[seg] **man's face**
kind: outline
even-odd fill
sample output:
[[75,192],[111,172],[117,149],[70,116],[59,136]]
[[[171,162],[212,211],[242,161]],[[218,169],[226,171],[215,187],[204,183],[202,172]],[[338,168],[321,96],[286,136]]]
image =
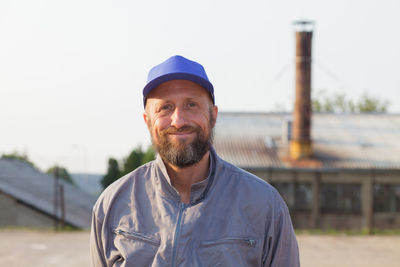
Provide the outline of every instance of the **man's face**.
[[212,130],[215,124],[218,110],[213,104],[207,91],[199,85],[190,81],[182,80],[173,80],[163,83],[151,91],[147,97],[146,108],[144,115],[144,119],[151,134],[153,145],[162,158],[169,163],[175,166],[182,167],[190,166],[200,161],[208,150],[211,143],[213,134]]

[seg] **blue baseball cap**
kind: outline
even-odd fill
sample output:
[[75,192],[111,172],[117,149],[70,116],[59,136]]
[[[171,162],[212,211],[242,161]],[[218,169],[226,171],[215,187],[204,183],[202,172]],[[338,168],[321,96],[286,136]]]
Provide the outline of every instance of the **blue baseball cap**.
[[152,90],[161,84],[168,81],[173,80],[178,80],[178,79],[191,81],[200,85],[209,92],[213,102],[215,105],[214,93],[214,89],[206,74],[205,70],[202,65],[196,62],[189,60],[184,57],[176,55],[169,58],[165,61],[160,64],[153,67],[149,72],[148,76],[147,83],[143,90],[143,102],[146,107],[146,102],[147,96]]

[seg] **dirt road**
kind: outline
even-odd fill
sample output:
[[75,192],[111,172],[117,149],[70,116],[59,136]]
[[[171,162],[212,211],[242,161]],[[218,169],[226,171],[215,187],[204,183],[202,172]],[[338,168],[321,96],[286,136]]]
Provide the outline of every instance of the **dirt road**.
[[334,236],[304,235],[297,235],[300,250],[301,266],[306,267],[400,267],[400,236]]
[[[89,266],[89,232],[63,232],[20,230],[0,230],[0,266],[10,266],[14,267],[27,266],[38,266],[45,267],[49,266],[68,267],[75,267]],[[400,236],[329,236],[307,235],[298,235],[298,240],[300,248],[301,266],[306,267],[331,267],[335,266],[346,267],[383,267],[400,267]]]

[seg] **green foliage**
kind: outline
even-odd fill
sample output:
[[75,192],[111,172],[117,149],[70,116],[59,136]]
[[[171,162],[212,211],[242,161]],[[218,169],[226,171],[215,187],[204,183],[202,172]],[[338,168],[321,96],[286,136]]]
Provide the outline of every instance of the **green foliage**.
[[149,146],[147,150],[144,154],[142,160],[142,164],[144,164],[151,161],[155,159],[155,153],[153,148],[151,147],[153,146]]
[[355,102],[350,99],[348,99],[344,93],[338,93],[331,96],[326,95],[325,91],[319,91],[312,101],[312,110],[316,112],[333,112],[338,113],[342,112],[349,113],[354,113],[377,112],[387,112],[388,107],[390,103],[388,101],[379,99],[380,98],[370,96],[366,92],[361,96],[359,100]]
[[142,161],[144,154],[144,153],[141,148],[142,147],[136,147],[123,161],[123,168],[121,174],[124,175],[130,172],[135,169],[141,165],[142,165]]
[[124,175],[132,171],[138,167],[154,159],[155,158],[155,154],[152,148],[153,147],[149,147],[146,152],[142,151],[141,147],[137,147],[130,153],[128,157],[123,160],[123,168],[121,174],[122,175]]
[[73,185],[74,185],[74,183],[71,177],[66,168],[57,166],[52,166],[54,167],[51,167],[45,172],[54,176],[57,176],[67,182]]
[[387,112],[387,109],[389,105],[389,103],[386,99],[385,101],[378,99],[380,98],[370,96],[366,93],[364,93],[361,97],[361,98],[358,104],[358,110],[361,112]]
[[124,175],[129,173],[138,167],[152,160],[154,160],[155,156],[154,150],[150,147],[144,152],[140,146],[132,151],[127,157],[123,159],[121,169],[116,159],[110,158],[108,162],[108,170],[106,175],[102,179],[101,183],[104,189],[113,182]]
[[113,158],[109,158],[108,163],[108,169],[106,175],[102,178],[101,183],[104,189],[109,185],[120,177],[120,172],[118,162],[117,160]]
[[34,164],[31,162],[26,154],[19,154],[18,152],[14,151],[13,153],[7,154],[2,154],[2,157],[0,158],[7,159],[15,159],[26,163],[30,165],[31,167],[36,168]]

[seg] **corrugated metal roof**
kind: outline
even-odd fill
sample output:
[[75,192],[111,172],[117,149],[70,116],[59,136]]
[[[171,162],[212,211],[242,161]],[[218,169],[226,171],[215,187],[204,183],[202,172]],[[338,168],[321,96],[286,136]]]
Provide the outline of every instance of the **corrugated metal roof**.
[[[41,173],[27,164],[18,160],[6,159],[0,159],[0,191],[4,192],[14,197],[19,200],[32,206],[45,213],[50,215],[54,214],[53,200],[54,196],[54,188],[55,178],[50,175]],[[64,185],[65,211],[66,222],[71,225],[82,228],[89,228],[90,224],[92,208],[96,200],[95,197],[81,191],[76,187],[61,180],[58,181]]]
[[[381,168],[400,169],[400,114],[345,114],[317,113],[312,115],[312,134],[314,158],[321,163],[321,167],[332,168]],[[283,128],[284,123],[292,116],[287,113],[258,113],[220,112],[215,130],[215,148],[220,156],[236,165],[246,168],[253,167],[275,167],[288,166],[291,164],[286,160],[288,152],[288,144],[282,140]]]
[[219,155],[224,155],[224,159],[230,162],[240,162],[241,165],[248,166],[254,165],[259,166],[264,166],[269,164],[273,164],[275,166],[280,166],[282,165],[276,151],[273,147],[267,147],[263,139],[259,137],[251,138],[247,138],[243,136],[234,137],[226,136],[226,138],[219,139],[217,147]]

